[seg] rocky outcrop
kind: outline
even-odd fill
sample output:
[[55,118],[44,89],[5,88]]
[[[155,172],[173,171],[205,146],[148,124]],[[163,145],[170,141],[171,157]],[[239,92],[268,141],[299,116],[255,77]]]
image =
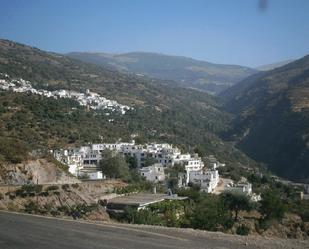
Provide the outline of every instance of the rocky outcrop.
[[64,170],[66,169],[58,167],[54,162],[51,162],[45,159],[36,159],[17,164],[0,163],[0,184],[14,185],[33,184],[53,184],[76,183],[81,182]]

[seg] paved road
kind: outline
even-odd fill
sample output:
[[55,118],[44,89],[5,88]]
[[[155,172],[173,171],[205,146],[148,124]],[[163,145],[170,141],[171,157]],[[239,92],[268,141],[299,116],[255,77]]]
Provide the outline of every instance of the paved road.
[[212,238],[196,235],[175,230],[142,227],[113,224],[101,224],[99,225],[80,222],[19,214],[0,212],[0,248],[3,249],[100,249],[164,249],[179,249],[212,248],[216,249],[233,248],[262,248],[250,245],[246,246],[243,241],[235,241],[231,242],[220,238]]

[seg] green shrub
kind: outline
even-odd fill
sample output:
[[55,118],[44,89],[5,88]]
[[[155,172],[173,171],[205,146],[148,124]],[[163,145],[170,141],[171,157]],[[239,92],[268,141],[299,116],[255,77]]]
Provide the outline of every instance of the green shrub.
[[243,224],[242,225],[237,227],[236,234],[241,235],[248,235],[250,231],[250,228]]
[[26,184],[28,185],[23,185],[20,189],[20,191],[27,193],[31,193],[35,192],[36,193],[40,193],[42,190],[43,186],[42,185]]
[[62,184],[62,189],[66,191],[68,191],[70,188],[69,184],[64,184],[63,186]]
[[6,161],[13,163],[19,163],[28,158],[28,149],[26,145],[21,141],[20,140],[3,137],[0,137],[0,155],[2,155]]
[[61,206],[56,209],[60,212],[61,212],[65,213],[69,211],[69,208],[66,206]]
[[258,225],[258,229],[266,230],[271,226],[271,222],[270,220],[260,219]]
[[46,191],[54,191],[59,189],[59,186],[53,185],[52,186],[48,186],[46,189]]
[[51,212],[50,210],[50,214],[55,217],[55,216],[59,216],[60,214],[60,212],[56,210],[52,210]]
[[70,185],[75,189],[77,189],[79,186],[79,184],[77,183]]
[[260,206],[259,210],[265,220],[266,219],[270,220],[273,219],[280,220],[283,218],[286,211],[286,206],[281,198],[281,196],[279,192],[275,190],[271,190],[269,189],[262,193],[262,199],[260,202]]
[[32,201],[28,202],[30,203],[25,204],[24,209],[25,212],[30,213],[37,213],[39,212],[39,208],[38,208],[37,204]]
[[301,213],[301,217],[303,222],[309,222],[309,210],[306,210]]
[[48,195],[50,194],[46,191],[42,192],[38,195],[44,197],[50,196]]

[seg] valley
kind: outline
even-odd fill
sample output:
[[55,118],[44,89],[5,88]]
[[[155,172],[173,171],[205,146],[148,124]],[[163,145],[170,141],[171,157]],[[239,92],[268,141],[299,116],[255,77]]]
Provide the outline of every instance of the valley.
[[309,249],[309,1],[252,0],[222,1],[201,0],[181,1],[177,0],[91,1],[76,0],[72,1],[1,0],[0,31],[0,249],[57,248],[78,249],[101,248],[117,249],[194,248],[231,249],[241,248],[274,249]]
[[[259,72],[243,80],[216,96],[166,79],[158,79],[105,66],[87,63],[59,54],[43,51],[36,48],[6,40],[0,40],[0,69],[1,73],[0,112],[0,182],[3,186],[0,203],[2,209],[58,217],[70,217],[76,219],[126,222],[130,223],[185,227],[244,235],[255,234],[286,238],[307,239],[307,184],[299,185],[285,182],[275,175],[306,183],[308,179],[306,141],[307,85],[307,57],[270,71]],[[125,208],[123,216],[109,217],[106,211],[106,204],[125,195],[149,193],[153,191],[163,194],[167,192],[172,196],[161,203],[150,207],[142,212]],[[240,209],[232,203],[239,193],[241,197],[235,201],[244,202]],[[194,205],[190,206],[181,198],[193,200]],[[295,151],[284,145],[291,146],[295,140]],[[276,205],[276,209],[272,212],[268,206]],[[279,140],[283,133],[286,141]],[[288,157],[282,156],[289,150]]]

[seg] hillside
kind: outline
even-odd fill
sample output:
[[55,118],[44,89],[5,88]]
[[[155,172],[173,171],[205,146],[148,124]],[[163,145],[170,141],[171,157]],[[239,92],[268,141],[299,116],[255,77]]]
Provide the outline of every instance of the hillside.
[[234,121],[234,128],[225,135],[236,140],[239,147],[255,160],[263,162],[268,165],[270,169],[282,176],[296,180],[308,181],[309,177],[309,67],[309,56],[306,56],[301,59],[274,70],[260,73],[246,79],[220,95],[227,100],[226,109],[237,115]]
[[290,59],[290,60],[279,61],[279,62],[263,65],[256,67],[257,70],[261,71],[265,71],[272,70],[276,68],[281,67],[294,61],[295,60]]
[[234,65],[230,65],[216,64],[180,56],[173,56],[155,53],[139,52],[120,54],[94,53],[80,52],[73,52],[68,54],[69,57],[81,60],[89,63],[93,63],[102,66],[106,66],[125,72],[141,74],[160,79],[168,80],[172,80],[176,82],[178,86],[182,86],[188,88],[193,88],[215,94],[219,93],[223,90],[231,86],[248,76],[257,72],[256,70],[250,68]]
[[124,115],[113,113],[107,116],[101,111],[89,110],[70,99],[55,99],[29,93],[23,93],[4,91],[0,93],[0,125],[1,129],[0,136],[1,141],[0,148],[1,160],[8,160],[17,163],[27,156],[25,152],[37,149],[43,150],[100,141],[109,142],[118,140],[129,141],[133,133],[137,142],[154,141],[170,142],[187,150],[199,147],[201,151],[216,155],[219,159],[236,164],[247,161],[243,154],[234,150],[230,144],[222,142],[215,134],[227,129],[230,116],[222,111],[218,99],[203,92],[188,89],[171,87],[163,81],[156,80],[124,74],[101,67],[81,62],[58,54],[45,52],[35,48],[5,40],[0,40],[0,73],[8,74],[11,79],[20,78],[30,81],[34,88],[53,90],[66,89],[84,92],[88,89],[108,98],[135,108]]

